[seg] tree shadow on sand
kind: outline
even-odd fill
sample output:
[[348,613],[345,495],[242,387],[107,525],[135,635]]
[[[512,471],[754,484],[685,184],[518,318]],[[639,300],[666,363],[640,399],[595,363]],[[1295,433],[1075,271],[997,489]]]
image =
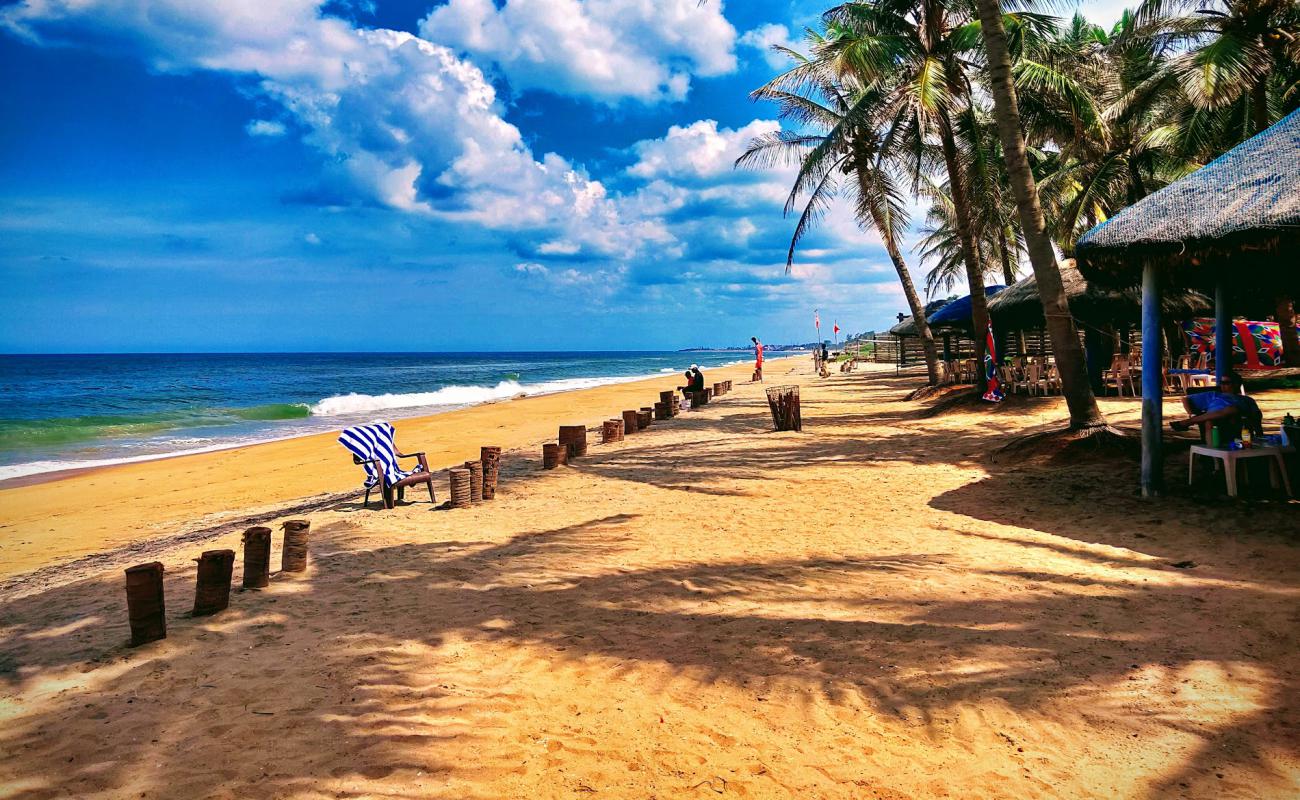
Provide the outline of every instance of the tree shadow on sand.
[[[362,550],[348,522],[321,528],[313,570],[306,579],[277,580],[271,591],[240,594],[229,612],[206,620],[173,620],[173,638],[163,644],[127,651],[119,587],[100,580],[57,588],[6,607],[3,624],[11,661],[3,683],[37,697],[11,713],[0,735],[7,779],[34,798],[81,794],[103,785],[148,794],[231,796],[319,791],[331,781],[353,782],[360,797],[368,780],[395,777],[478,797],[476,787],[506,775],[542,781],[541,765],[521,765],[519,743],[501,738],[508,714],[529,700],[527,682],[485,661],[482,675],[454,668],[463,650],[540,653],[548,670],[595,660],[608,673],[648,666],[665,668],[696,685],[727,683],[760,699],[793,688],[915,725],[939,728],[955,708],[997,701],[1032,719],[1058,698],[1105,707],[1116,689],[1140,674],[1166,692],[1206,665],[1274,664],[1294,655],[1294,640],[1248,627],[1216,639],[1188,637],[1209,614],[1242,621],[1279,603],[1279,589],[1224,572],[1199,586],[1114,580],[1083,604],[1068,580],[1051,583],[1014,569],[986,573],[987,580],[1041,583],[1042,589],[993,600],[938,595],[904,604],[880,588],[893,580],[912,583],[947,571],[947,553],[670,565],[636,570],[617,566],[635,533],[636,517],[617,515],[494,542],[441,541]],[[1277,676],[1254,712],[1224,733],[1200,729],[1180,719],[1128,711],[1135,731],[1172,727],[1207,737],[1206,751],[1174,772],[1155,794],[1191,783],[1204,795],[1227,766],[1264,787],[1285,784],[1260,753],[1291,744],[1300,710],[1294,673]],[[308,740],[313,758],[289,761],[247,748],[253,731],[260,741]],[[173,772],[177,748],[214,766],[200,778],[179,779]],[[473,764],[443,759],[440,746],[450,741],[474,744]],[[58,682],[89,670],[90,691],[58,690]],[[283,691],[253,694],[247,683],[270,676]],[[71,736],[69,724],[89,719],[102,734]],[[1099,622],[1098,602],[1119,611]]]

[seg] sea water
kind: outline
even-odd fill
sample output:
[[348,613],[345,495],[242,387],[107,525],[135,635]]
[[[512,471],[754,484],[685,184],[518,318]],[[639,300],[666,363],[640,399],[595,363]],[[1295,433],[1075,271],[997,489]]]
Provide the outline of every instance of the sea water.
[[230,447],[340,429],[354,423],[426,415],[520,396],[555,393],[682,372],[694,362],[703,369],[748,360],[746,353],[734,351],[655,352],[251,354],[0,355],[0,480],[62,469],[120,463]]

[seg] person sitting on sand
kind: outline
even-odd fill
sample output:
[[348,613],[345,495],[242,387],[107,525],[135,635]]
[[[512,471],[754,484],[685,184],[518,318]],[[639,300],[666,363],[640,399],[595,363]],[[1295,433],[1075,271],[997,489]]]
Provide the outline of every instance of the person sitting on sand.
[[1262,413],[1254,400],[1242,394],[1242,379],[1236,372],[1230,372],[1225,375],[1215,391],[1193,393],[1183,397],[1183,404],[1189,416],[1184,420],[1170,421],[1171,428],[1180,432],[1187,431],[1194,425],[1201,425],[1203,441],[1207,439],[1205,432],[1208,425],[1222,426],[1227,434],[1226,441],[1232,441],[1239,437],[1242,426],[1248,426],[1253,434],[1262,435]]

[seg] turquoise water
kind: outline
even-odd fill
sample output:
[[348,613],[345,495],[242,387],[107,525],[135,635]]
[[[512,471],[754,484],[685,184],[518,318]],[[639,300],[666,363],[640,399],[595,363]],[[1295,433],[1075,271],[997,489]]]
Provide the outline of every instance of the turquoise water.
[[186,452],[195,452],[338,429],[357,422],[425,415],[523,395],[553,393],[684,371],[693,362],[704,368],[749,360],[743,351],[700,352],[638,352],[310,354],[192,354],[0,356],[0,479],[54,470],[138,460]]

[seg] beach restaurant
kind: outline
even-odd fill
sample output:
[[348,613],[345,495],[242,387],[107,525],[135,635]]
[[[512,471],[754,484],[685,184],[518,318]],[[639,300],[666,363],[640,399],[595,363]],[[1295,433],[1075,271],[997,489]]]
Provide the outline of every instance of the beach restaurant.
[[[1215,304],[1215,353],[1232,353],[1233,315],[1237,311],[1270,304],[1281,311],[1300,290],[1300,110],[1193,173],[1144,198],[1086,233],[1077,243],[1075,253],[1081,275],[1089,281],[1121,290],[1141,285],[1141,357],[1148,365],[1161,363],[1165,294],[1171,291],[1188,290],[1212,293]],[[1162,490],[1163,371],[1142,371],[1142,453],[1141,488],[1144,496],[1158,495]],[[1278,320],[1284,348],[1295,343],[1294,313]],[[1230,367],[1230,358],[1215,360],[1216,383]]]

